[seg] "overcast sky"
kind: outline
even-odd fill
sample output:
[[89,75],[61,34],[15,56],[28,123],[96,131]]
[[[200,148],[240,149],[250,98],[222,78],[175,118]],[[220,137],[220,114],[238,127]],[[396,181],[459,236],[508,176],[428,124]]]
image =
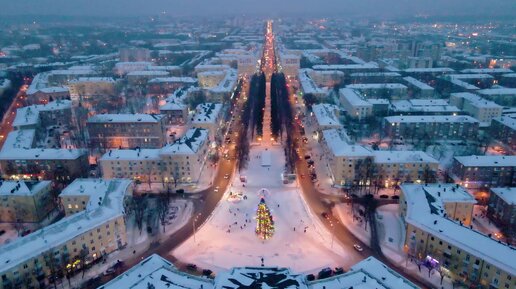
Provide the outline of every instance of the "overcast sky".
[[245,14],[269,16],[274,16],[302,14],[335,15],[389,16],[411,16],[417,14],[442,15],[484,15],[488,16],[499,15],[516,15],[516,0],[0,0],[0,15],[22,15],[26,14],[43,15],[130,16],[155,14],[164,11],[173,15],[214,15]]

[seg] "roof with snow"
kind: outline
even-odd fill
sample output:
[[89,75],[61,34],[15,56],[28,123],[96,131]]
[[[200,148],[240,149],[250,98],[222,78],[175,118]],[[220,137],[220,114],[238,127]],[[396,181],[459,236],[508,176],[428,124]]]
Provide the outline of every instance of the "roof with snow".
[[135,160],[159,160],[160,158],[159,154],[161,149],[113,149],[104,154],[100,159],[100,161],[107,160],[130,160],[128,161]]
[[494,118],[493,119],[493,120],[499,122],[508,127],[512,129],[512,130],[516,130],[516,119],[511,117],[505,116],[500,116],[502,117]]
[[194,84],[198,81],[197,80],[196,78],[188,77],[158,77],[160,78],[155,78],[151,79],[148,83],[185,83]]
[[418,80],[412,77],[408,76],[409,77],[404,77],[403,80],[404,80],[408,83],[422,90],[434,90],[434,88],[430,86],[425,83]]
[[204,129],[198,128],[193,128],[188,130],[184,136],[177,140],[173,143],[167,145],[161,149],[160,154],[196,154],[198,151],[208,139],[208,131]]
[[102,205],[103,200],[109,191],[110,182],[106,181],[102,179],[76,179],[64,189],[63,189],[59,197],[82,196],[87,196],[89,199],[85,209],[89,210],[93,210],[97,208]]
[[472,117],[459,115],[455,116],[451,115],[452,116],[446,115],[411,115],[409,116],[395,116],[385,117],[385,120],[390,123],[418,123],[422,122],[441,123],[451,123],[455,122],[462,123],[478,123],[479,121]]
[[0,181],[0,196],[18,196],[22,195],[24,196],[28,196],[36,194],[46,187],[50,186],[51,181],[45,180],[43,181]]
[[91,117],[86,121],[89,123],[157,123],[161,121],[164,116],[157,114],[98,114]]
[[195,114],[192,118],[192,125],[204,123],[214,124],[221,111],[222,107],[222,104],[218,103],[203,103],[198,105],[197,105]]
[[15,118],[12,125],[15,127],[24,126],[35,125],[39,123],[39,113],[42,111],[54,111],[58,110],[71,109],[73,103],[69,100],[56,100],[46,104],[34,105],[24,107],[17,109]]
[[323,103],[319,104],[316,104],[312,106],[312,110],[319,126],[341,126],[341,125],[335,113],[335,112],[338,108],[337,106],[329,104]]
[[354,90],[350,88],[341,88],[339,91],[340,96],[346,99],[351,105],[356,107],[359,106],[372,107],[372,104],[367,100],[366,100]]
[[516,187],[502,187],[500,188],[491,188],[491,193],[495,194],[502,199],[507,203],[511,205],[516,205]]
[[475,203],[474,199],[462,188],[454,184],[433,184],[429,185],[403,184],[401,188],[407,203],[407,213],[405,217],[406,222],[436,236],[444,241],[481,259],[488,263],[497,267],[512,275],[516,275],[516,268],[513,261],[516,260],[516,249],[489,237],[479,232],[464,226],[459,223],[445,217],[444,204],[448,202],[460,202]]
[[153,254],[106,284],[97,289],[147,289],[151,288],[156,289],[180,289],[193,288],[214,289],[213,280],[190,275],[177,270],[173,264],[157,255]]
[[109,191],[103,201],[101,206],[93,210],[86,210],[64,218],[57,222],[36,231],[24,237],[18,238],[12,242],[0,247],[0,273],[9,271],[11,268],[16,267],[53,248],[61,246],[70,240],[88,232],[110,220],[123,216],[124,212],[124,200],[127,190],[131,184],[131,180],[119,179],[112,180],[102,180],[109,183]]
[[346,85],[346,88],[356,89],[360,90],[361,89],[406,89],[408,88],[404,85],[400,83],[359,83],[357,84],[352,84]]
[[374,150],[372,152],[376,163],[434,163],[438,164],[438,161],[426,153],[422,151],[386,151]]
[[499,155],[473,155],[469,156],[457,156],[453,158],[464,166],[469,167],[469,166],[476,167],[516,167],[516,155],[507,156]]

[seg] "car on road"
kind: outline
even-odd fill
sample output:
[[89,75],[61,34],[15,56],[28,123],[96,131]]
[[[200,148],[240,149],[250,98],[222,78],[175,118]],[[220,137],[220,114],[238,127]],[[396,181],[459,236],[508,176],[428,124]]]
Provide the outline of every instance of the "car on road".
[[226,173],[224,176],[224,179],[229,179],[229,174]]
[[189,270],[194,271],[198,270],[197,269],[197,265],[193,264],[187,264],[186,268]]
[[115,268],[111,267],[109,268],[105,271],[103,273],[104,276],[108,276],[109,275],[115,274],[116,272]]
[[327,212],[323,212],[322,214],[321,212],[321,216],[326,219],[328,220],[329,218],[329,214]]
[[318,279],[322,279],[327,278],[331,276],[332,276],[333,272],[331,268],[327,267],[328,268],[324,268],[320,271],[319,271],[318,275]]
[[385,194],[381,194],[383,195],[380,195],[380,198],[384,199],[388,199],[389,197],[389,196]]
[[353,245],[353,246],[355,250],[359,251],[360,252],[364,251],[363,250],[363,249],[360,245],[356,244]]
[[219,187],[217,185],[214,189],[214,192],[218,192],[219,191]]

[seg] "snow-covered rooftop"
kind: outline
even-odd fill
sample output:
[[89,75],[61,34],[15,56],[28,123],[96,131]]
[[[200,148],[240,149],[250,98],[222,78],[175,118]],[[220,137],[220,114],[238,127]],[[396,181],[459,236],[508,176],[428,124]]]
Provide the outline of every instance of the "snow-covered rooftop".
[[516,130],[516,119],[508,116],[500,116],[502,117],[494,118],[492,119],[496,121],[497,121],[505,125],[505,126],[509,127],[513,130]]
[[377,69],[378,65],[377,64],[373,62],[368,62],[370,63],[356,64],[344,64],[324,65],[315,65],[314,64],[313,69],[318,70],[350,70],[371,69]]
[[159,160],[160,158],[159,153],[161,149],[115,149],[109,151],[102,156],[100,160],[130,160],[128,161],[137,160]]
[[437,67],[435,68],[413,68],[405,69],[404,71],[408,73],[450,73],[456,71],[452,69],[447,67]]
[[155,78],[151,79],[148,83],[185,83],[194,84],[198,81],[197,80],[196,78],[188,77],[158,77],[160,78]]
[[72,183],[62,190],[61,194],[59,195],[61,198],[69,196],[88,196],[89,198],[88,202],[86,206],[86,210],[93,210],[97,208],[102,205],[102,202],[109,190],[109,186],[110,182],[105,181],[101,179],[75,179]]
[[408,76],[409,77],[404,77],[403,80],[404,80],[408,83],[422,90],[434,90],[434,88],[430,86],[425,83],[418,80],[412,77]]
[[98,114],[91,117],[86,121],[89,123],[156,123],[160,122],[164,115],[154,114]]
[[408,88],[404,85],[400,83],[359,83],[357,84],[352,84],[346,85],[346,88],[357,89],[406,89]]
[[421,122],[444,123],[451,123],[455,122],[466,123],[478,123],[478,120],[472,117],[459,115],[455,116],[443,115],[411,115],[409,116],[395,116],[385,117],[385,120],[390,123],[417,123]]
[[198,128],[189,129],[183,137],[175,141],[174,143],[167,145],[160,150],[160,154],[196,154],[198,151],[207,140],[208,138],[208,131],[204,129]]
[[43,181],[0,181],[0,196],[10,196],[14,195],[18,196],[22,195],[27,196],[33,195],[39,192],[43,189],[51,184],[51,181],[45,180]]
[[312,106],[312,110],[319,126],[341,126],[340,122],[335,114],[335,110],[338,108],[334,105],[323,103],[321,104],[316,104]]
[[83,211],[64,218],[57,222],[36,231],[24,237],[19,238],[10,243],[0,247],[0,273],[6,271],[42,254],[52,248],[59,247],[70,240],[83,234],[101,225],[110,220],[123,216],[124,212],[124,199],[127,190],[131,184],[131,180],[118,179],[114,180],[103,180],[109,183],[109,191],[103,201],[102,205],[95,210],[87,211]]
[[509,69],[505,68],[485,68],[483,69],[465,69],[460,72],[465,73],[480,73],[480,74],[484,73],[488,74],[489,73],[512,73],[513,71]]
[[511,205],[516,205],[516,187],[500,187],[498,188],[491,188],[491,193],[495,194],[502,199],[507,203]]
[[488,108],[493,108],[502,109],[502,106],[499,105],[492,101],[484,99],[476,94],[468,92],[463,92],[459,93],[452,93],[451,96],[453,96],[461,98],[468,101],[471,105],[473,105],[477,107]]
[[35,125],[39,123],[39,113],[42,111],[53,111],[58,110],[71,109],[73,103],[69,100],[57,100],[44,104],[28,106],[17,109],[16,115],[12,125],[15,127],[24,126]]
[[477,91],[479,94],[488,96],[495,95],[511,95],[516,96],[516,88],[492,88],[490,89],[482,89]]
[[168,71],[160,70],[145,70],[141,71],[133,71],[128,73],[127,76],[132,76],[136,77],[141,76],[148,76],[161,77],[165,77],[169,75],[169,73]]
[[32,148],[35,137],[36,131],[35,129],[21,129],[12,131],[8,134],[2,147],[2,150],[17,149],[27,149]]
[[109,282],[98,288],[99,289],[150,289],[149,284],[151,284],[153,289],[177,289],[196,288],[210,289],[214,288],[213,284],[213,280],[190,275],[182,272],[176,269],[173,264],[159,256],[155,254],[148,257],[130,269]]
[[374,150],[372,152],[376,163],[438,163],[438,161],[426,153],[422,151],[384,151]]
[[196,108],[196,112],[192,119],[192,124],[198,124],[205,123],[214,124],[221,111],[222,107],[222,104],[218,103],[201,103],[203,104],[199,104]]
[[511,275],[516,275],[516,268],[513,261],[516,260],[516,250],[512,247],[502,243],[445,217],[444,203],[449,202],[464,202],[473,203],[474,199],[461,188],[454,184],[435,184],[429,185],[403,184],[401,187],[407,203],[407,212],[405,221],[443,240],[448,243],[477,257],[507,272]]
[[350,88],[341,88],[339,91],[340,96],[345,98],[352,106],[357,107],[359,106],[364,107],[371,107],[372,105],[371,103],[367,101],[360,95],[354,90]]
[[499,155],[472,155],[470,156],[457,156],[453,158],[458,161],[458,162],[467,167],[516,167],[516,155],[507,156]]

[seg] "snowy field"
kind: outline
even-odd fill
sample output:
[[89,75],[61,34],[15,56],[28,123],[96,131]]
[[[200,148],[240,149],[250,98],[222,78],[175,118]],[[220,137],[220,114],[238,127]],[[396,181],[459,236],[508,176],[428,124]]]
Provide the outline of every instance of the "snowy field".
[[[322,268],[338,266],[346,256],[345,251],[335,239],[332,247],[332,240],[331,235],[323,226],[316,217],[312,216],[302,198],[299,189],[292,185],[284,186],[280,177],[284,164],[283,149],[278,146],[270,149],[272,163],[271,167],[262,167],[261,159],[263,148],[254,146],[251,150],[249,168],[241,174],[247,177],[248,182],[244,188],[237,175],[233,182],[233,186],[226,192],[218,206],[206,223],[199,228],[196,234],[192,237],[171,253],[181,261],[190,263],[219,272],[237,266],[260,266],[262,257],[266,266],[289,267],[300,273],[315,272]],[[256,236],[255,232],[256,222],[255,218],[257,206],[262,196],[265,200],[274,218],[275,226],[275,233],[271,239],[263,241]],[[262,188],[268,189],[263,192]]]

